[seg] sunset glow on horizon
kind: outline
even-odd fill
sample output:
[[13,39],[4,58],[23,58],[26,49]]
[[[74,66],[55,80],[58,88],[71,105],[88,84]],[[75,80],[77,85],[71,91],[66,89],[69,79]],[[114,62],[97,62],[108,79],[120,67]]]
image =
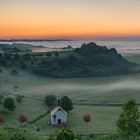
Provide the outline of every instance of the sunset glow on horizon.
[[140,1],[138,0],[23,0],[0,0],[0,20],[1,18],[0,27],[0,38],[6,39],[15,38],[81,38],[102,37],[125,36],[140,36]]

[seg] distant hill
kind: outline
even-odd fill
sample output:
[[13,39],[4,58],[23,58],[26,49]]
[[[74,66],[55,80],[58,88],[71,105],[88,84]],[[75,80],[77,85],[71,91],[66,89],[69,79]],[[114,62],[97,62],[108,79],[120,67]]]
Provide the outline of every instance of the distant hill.
[[69,41],[71,40],[63,39],[0,39],[0,42],[36,42],[49,41]]
[[115,48],[110,49],[105,46],[100,46],[92,42],[91,43],[82,45],[81,48],[77,48],[70,52],[62,55],[57,55],[57,57],[53,57],[48,59],[45,59],[36,65],[32,68],[33,73],[49,77],[67,78],[84,77],[101,77],[108,76],[125,74],[139,72],[139,65],[129,62],[125,59],[117,52]]
[[13,43],[11,44],[0,44],[0,50],[4,51],[5,52],[17,52],[28,51],[32,51],[33,48],[44,48],[46,47],[39,45],[41,46],[27,44],[21,43]]
[[38,45],[34,45],[21,43],[15,43],[11,44],[0,44],[0,49],[5,48],[12,48],[25,49],[39,48],[46,48],[44,46]]

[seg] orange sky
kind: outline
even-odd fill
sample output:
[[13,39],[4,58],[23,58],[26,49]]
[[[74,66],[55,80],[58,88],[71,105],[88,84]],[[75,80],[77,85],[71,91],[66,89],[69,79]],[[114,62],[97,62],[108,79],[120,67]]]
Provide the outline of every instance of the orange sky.
[[101,37],[108,36],[140,36],[140,0],[0,0],[0,38],[65,38],[67,37],[72,38],[76,37],[87,38],[101,36]]

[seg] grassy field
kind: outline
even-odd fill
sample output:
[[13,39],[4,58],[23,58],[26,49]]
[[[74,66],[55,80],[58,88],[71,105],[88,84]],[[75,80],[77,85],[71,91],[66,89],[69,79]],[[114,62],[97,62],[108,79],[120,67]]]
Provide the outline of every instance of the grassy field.
[[[69,120],[69,124],[76,132],[83,131],[87,131],[85,124],[82,120],[83,115],[87,113],[91,113],[93,118],[92,122],[89,123],[89,127],[88,131],[96,132],[99,131],[111,132],[116,130],[115,123],[118,117],[121,110],[120,107],[92,106],[95,103],[124,103],[128,99],[132,98],[136,99],[139,104],[140,102],[140,74],[137,74],[121,76],[101,78],[90,78],[68,79],[52,79],[44,77],[37,76],[33,74],[24,71],[18,70],[19,74],[16,76],[10,76],[10,70],[4,68],[4,73],[0,75],[0,93],[7,95],[24,95],[25,97],[22,103],[17,103],[17,107],[15,112],[11,113],[2,110],[0,114],[4,114],[5,119],[6,117],[6,122],[5,126],[11,127],[21,127],[17,119],[18,115],[23,114],[27,115],[30,121],[31,120],[44,113],[47,111],[47,107],[44,104],[44,99],[45,95],[50,94],[54,94],[58,96],[68,95],[72,98],[73,102],[79,104],[74,106],[74,110],[70,113]],[[49,119],[49,115],[40,120],[35,124],[37,127],[41,128],[42,133],[49,133],[61,130],[50,126],[47,123]],[[125,56],[128,60],[135,61],[134,58],[140,63],[140,60],[138,56]],[[33,127],[29,125],[27,128],[33,130]],[[18,86],[18,89],[15,89],[14,86]],[[88,106],[87,104],[92,104]]]
[[[1,84],[0,93],[19,94],[24,95],[29,98],[36,98],[36,100],[43,100],[46,94],[54,94],[58,96],[67,95],[71,97],[74,103],[84,104],[86,103],[90,104],[97,103],[122,103],[126,101],[128,99],[132,98],[132,97],[138,101],[136,102],[140,102],[140,85],[139,87],[140,79],[140,74],[136,74],[130,75],[112,77],[100,78],[89,78],[67,79],[51,79],[34,75],[33,74],[24,72],[19,70],[19,74],[16,76],[11,76],[9,70],[4,70],[4,74],[0,74],[0,86]],[[18,86],[18,88],[15,92],[14,85]]]

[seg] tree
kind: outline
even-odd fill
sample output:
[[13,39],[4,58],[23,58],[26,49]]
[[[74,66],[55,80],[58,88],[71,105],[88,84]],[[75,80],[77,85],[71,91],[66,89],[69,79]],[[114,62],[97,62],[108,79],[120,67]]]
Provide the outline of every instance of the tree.
[[121,113],[117,122],[118,131],[121,136],[129,137],[130,136],[135,136],[139,134],[140,118],[140,114],[137,104],[136,106],[136,101],[132,99],[130,100],[129,100],[123,105],[122,109],[122,113]]
[[14,76],[18,74],[18,71],[15,69],[11,70],[11,71],[10,75],[14,75]]
[[7,96],[6,98],[5,96],[2,103],[4,107],[5,108],[10,111],[14,111],[16,107],[16,102],[14,98],[10,96]]
[[22,55],[22,59],[25,61],[27,61],[31,60],[31,55],[28,53]]
[[0,69],[0,73],[3,73],[3,69],[1,67]]
[[60,53],[56,52],[54,54],[56,57],[60,55],[58,54]]
[[89,114],[85,114],[83,117],[83,121],[87,123],[86,124],[87,130],[88,128],[88,124],[91,120],[91,115]]
[[20,114],[22,115],[19,115],[18,119],[20,123],[24,123],[28,121],[27,116]]
[[57,136],[56,140],[74,140],[75,136],[72,130],[67,128],[68,129],[63,129],[62,132],[60,132]]
[[52,55],[49,51],[46,55],[49,57],[53,56]]
[[73,109],[73,105],[72,100],[67,96],[63,96],[65,97],[62,97],[60,105],[64,110],[68,112],[72,110]]
[[57,99],[55,95],[47,95],[45,98],[45,103],[48,107],[52,107],[56,106]]
[[3,99],[3,95],[0,95],[0,106],[1,104]]
[[3,55],[0,51],[0,59],[4,58],[3,57]]
[[17,53],[13,56],[14,60],[15,61],[20,61],[20,55]]

